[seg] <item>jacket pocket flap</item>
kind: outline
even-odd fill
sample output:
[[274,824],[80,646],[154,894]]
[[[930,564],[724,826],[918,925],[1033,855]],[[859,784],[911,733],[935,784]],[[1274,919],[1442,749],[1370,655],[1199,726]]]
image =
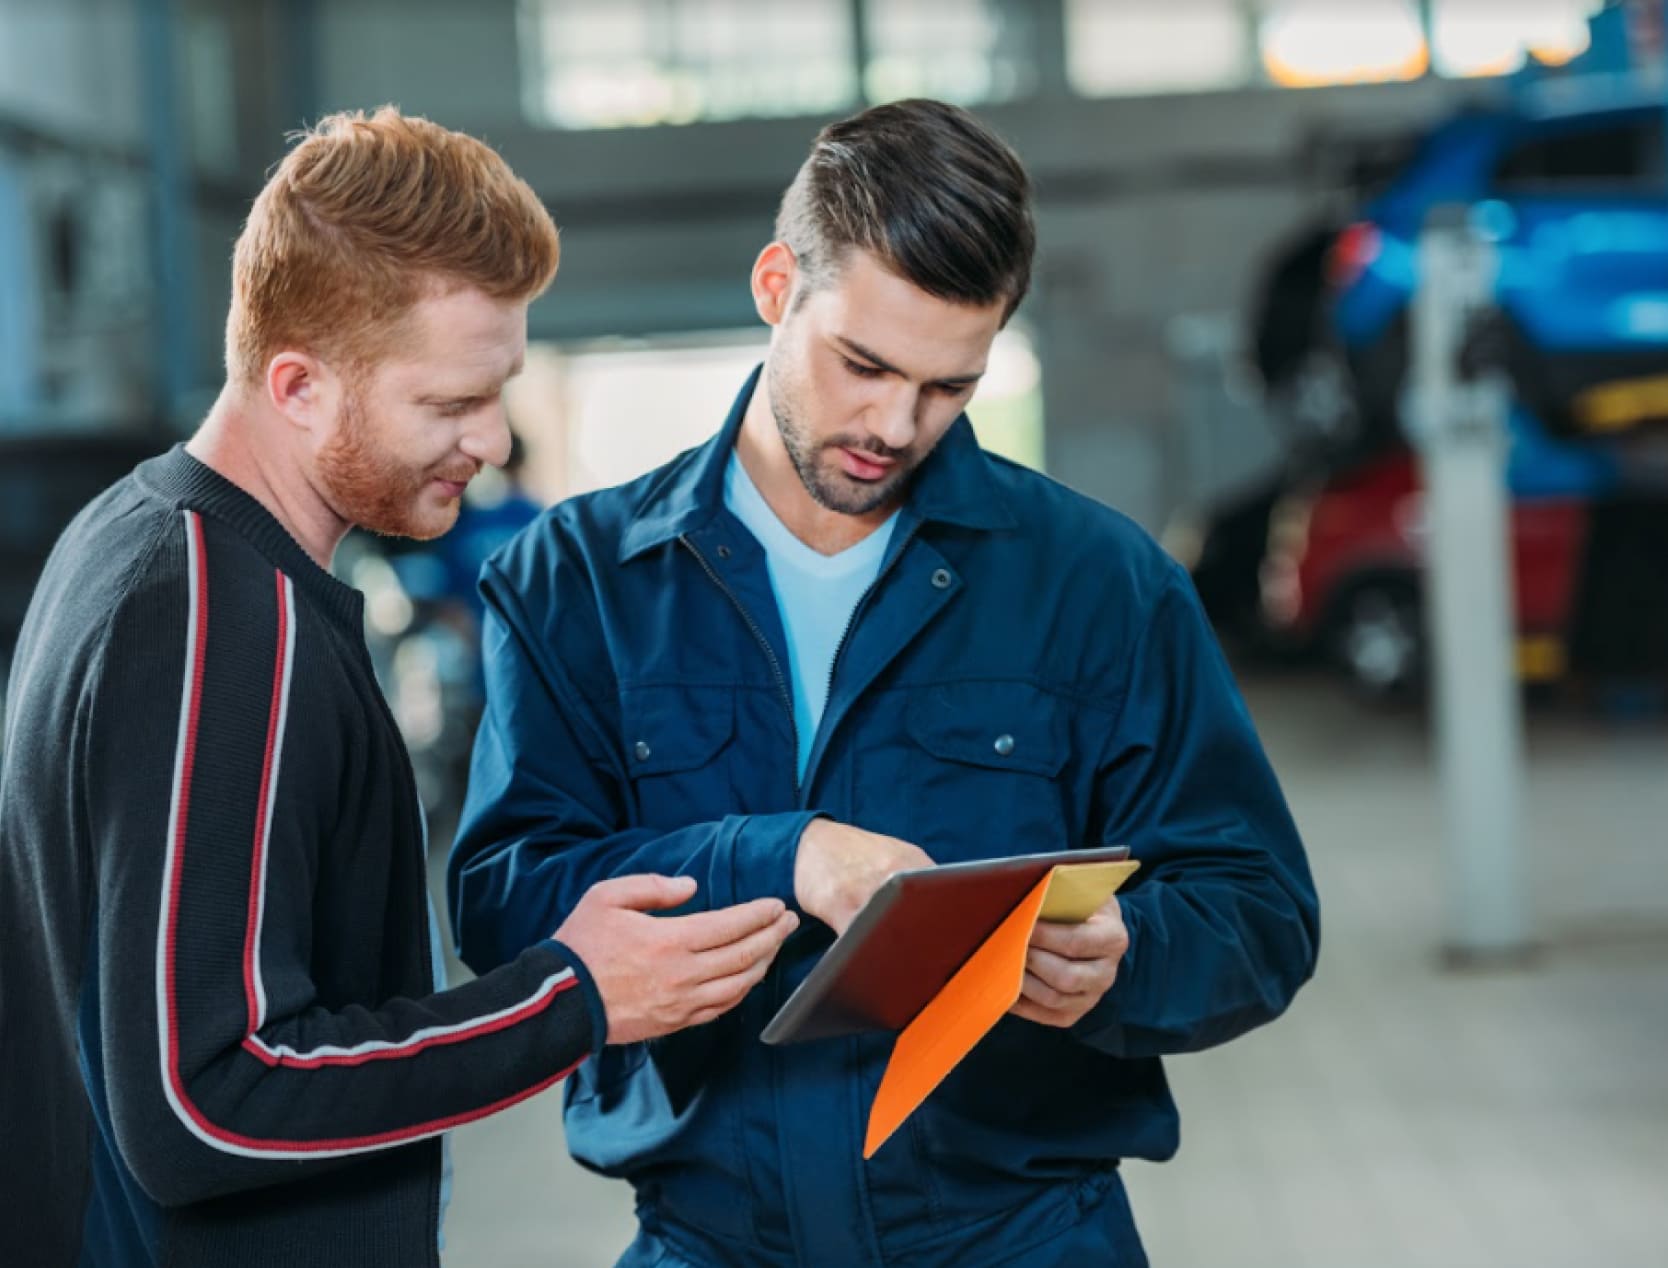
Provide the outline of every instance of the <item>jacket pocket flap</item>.
[[734,729],[733,690],[727,688],[667,686],[622,688],[621,694],[622,738],[627,769],[633,777],[696,769],[709,763],[730,740]]
[[916,690],[908,706],[907,725],[914,740],[935,757],[998,770],[1016,770],[1049,777],[1059,774],[1069,756],[1064,711],[1059,698],[1028,683],[987,681],[946,684]]

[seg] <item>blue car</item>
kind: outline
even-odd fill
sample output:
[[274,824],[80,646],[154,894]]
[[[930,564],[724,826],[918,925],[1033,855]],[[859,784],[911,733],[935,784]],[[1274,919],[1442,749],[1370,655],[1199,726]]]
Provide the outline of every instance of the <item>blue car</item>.
[[1363,206],[1360,219],[1336,234],[1325,260],[1321,336],[1340,351],[1360,434],[1388,441],[1399,433],[1397,403],[1407,364],[1409,308],[1417,280],[1417,238],[1432,208],[1455,203],[1470,205],[1477,229],[1496,243],[1499,253],[1497,296],[1506,336],[1507,363],[1516,395],[1513,423],[1515,491],[1600,492],[1616,477],[1617,447],[1589,442],[1633,436],[1668,421],[1668,152],[1662,100],[1621,102],[1613,96],[1604,101],[1465,113],[1432,131],[1386,190]]
[[[1361,155],[1358,169],[1378,190],[1362,197],[1348,222],[1312,223],[1276,248],[1259,283],[1249,346],[1265,385],[1270,418],[1285,430],[1289,459],[1268,485],[1208,515],[1193,572],[1214,619],[1249,629],[1267,613],[1248,598],[1268,570],[1269,552],[1254,526],[1267,523],[1273,541],[1288,511],[1330,488],[1335,503],[1383,465],[1406,459],[1400,400],[1408,366],[1409,314],[1417,283],[1417,241],[1432,209],[1453,203],[1470,207],[1476,229],[1496,243],[1500,266],[1496,292],[1514,397],[1507,422],[1511,451],[1506,475],[1517,520],[1564,508],[1585,533],[1567,598],[1570,618],[1559,632],[1571,669],[1626,679],[1664,673],[1668,603],[1660,582],[1668,509],[1668,99],[1639,93],[1624,51],[1606,47],[1595,18],[1595,57],[1578,75],[1526,77],[1490,108],[1463,111],[1400,151]],[[1370,605],[1344,604],[1341,612],[1392,613],[1404,625],[1403,660],[1378,676],[1406,682],[1417,660],[1419,579],[1375,574],[1381,592]],[[1342,576],[1331,589],[1350,601],[1367,594],[1358,577]],[[1334,624],[1331,639],[1342,647],[1369,642]],[[1352,544],[1343,533],[1331,546],[1340,558]],[[1610,36],[1618,34],[1621,10],[1608,11]]]

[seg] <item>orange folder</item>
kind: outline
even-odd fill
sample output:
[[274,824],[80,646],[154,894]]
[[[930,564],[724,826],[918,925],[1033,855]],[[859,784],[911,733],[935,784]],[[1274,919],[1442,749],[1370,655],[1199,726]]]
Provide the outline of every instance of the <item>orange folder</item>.
[[900,1034],[871,1108],[864,1150],[869,1159],[1020,997],[1031,936],[1039,919],[1079,923],[1102,905],[1140,865],[1133,861],[1058,865],[1045,875],[953,977]]

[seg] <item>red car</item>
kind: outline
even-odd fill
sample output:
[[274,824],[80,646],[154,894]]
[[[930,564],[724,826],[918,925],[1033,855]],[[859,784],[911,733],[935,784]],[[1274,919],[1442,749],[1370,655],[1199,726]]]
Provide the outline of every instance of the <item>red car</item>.
[[[1425,661],[1425,623],[1421,598],[1426,530],[1422,481],[1415,454],[1400,448],[1329,478],[1310,494],[1289,496],[1276,506],[1270,520],[1268,548],[1260,574],[1263,618],[1282,641],[1331,651],[1356,682],[1376,695],[1405,689],[1419,680]],[[1589,525],[1589,503],[1581,498],[1514,499],[1511,520],[1519,675],[1528,681],[1546,681],[1564,673]]]

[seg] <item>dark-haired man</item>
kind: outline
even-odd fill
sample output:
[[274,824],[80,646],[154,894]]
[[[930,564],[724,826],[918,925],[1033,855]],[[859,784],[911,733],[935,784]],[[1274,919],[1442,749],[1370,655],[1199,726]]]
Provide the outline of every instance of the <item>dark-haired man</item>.
[[[1184,575],[1128,520],[1037,475],[983,454],[963,414],[996,336],[1027,290],[1034,243],[1027,176],[1013,152],[964,110],[909,100],[825,128],[784,199],[774,240],[753,265],[753,299],[772,332],[769,352],[714,440],[631,485],[570,501],[533,525],[485,567],[489,700],[449,883],[464,958],[484,971],[541,934],[595,881],[627,869],[692,873],[709,903],[776,895],[818,919],[788,943],[764,985],[718,1022],[604,1056],[579,1072],[567,1109],[568,1143],[582,1163],[635,1184],[641,1228],[622,1265],[975,1265],[1145,1262],[1116,1169],[1121,1157],[1169,1157],[1179,1130],[1158,1058],[1224,1041],[1279,1014],[1312,970],[1318,937],[1314,886],[1281,794]],[[1123,842],[1143,864],[1139,883],[1084,924],[1038,929],[1021,1002],[870,1162],[861,1160],[862,1124],[892,1040],[875,1035],[773,1049],[756,1038],[768,1018],[886,875],[929,863]]]

